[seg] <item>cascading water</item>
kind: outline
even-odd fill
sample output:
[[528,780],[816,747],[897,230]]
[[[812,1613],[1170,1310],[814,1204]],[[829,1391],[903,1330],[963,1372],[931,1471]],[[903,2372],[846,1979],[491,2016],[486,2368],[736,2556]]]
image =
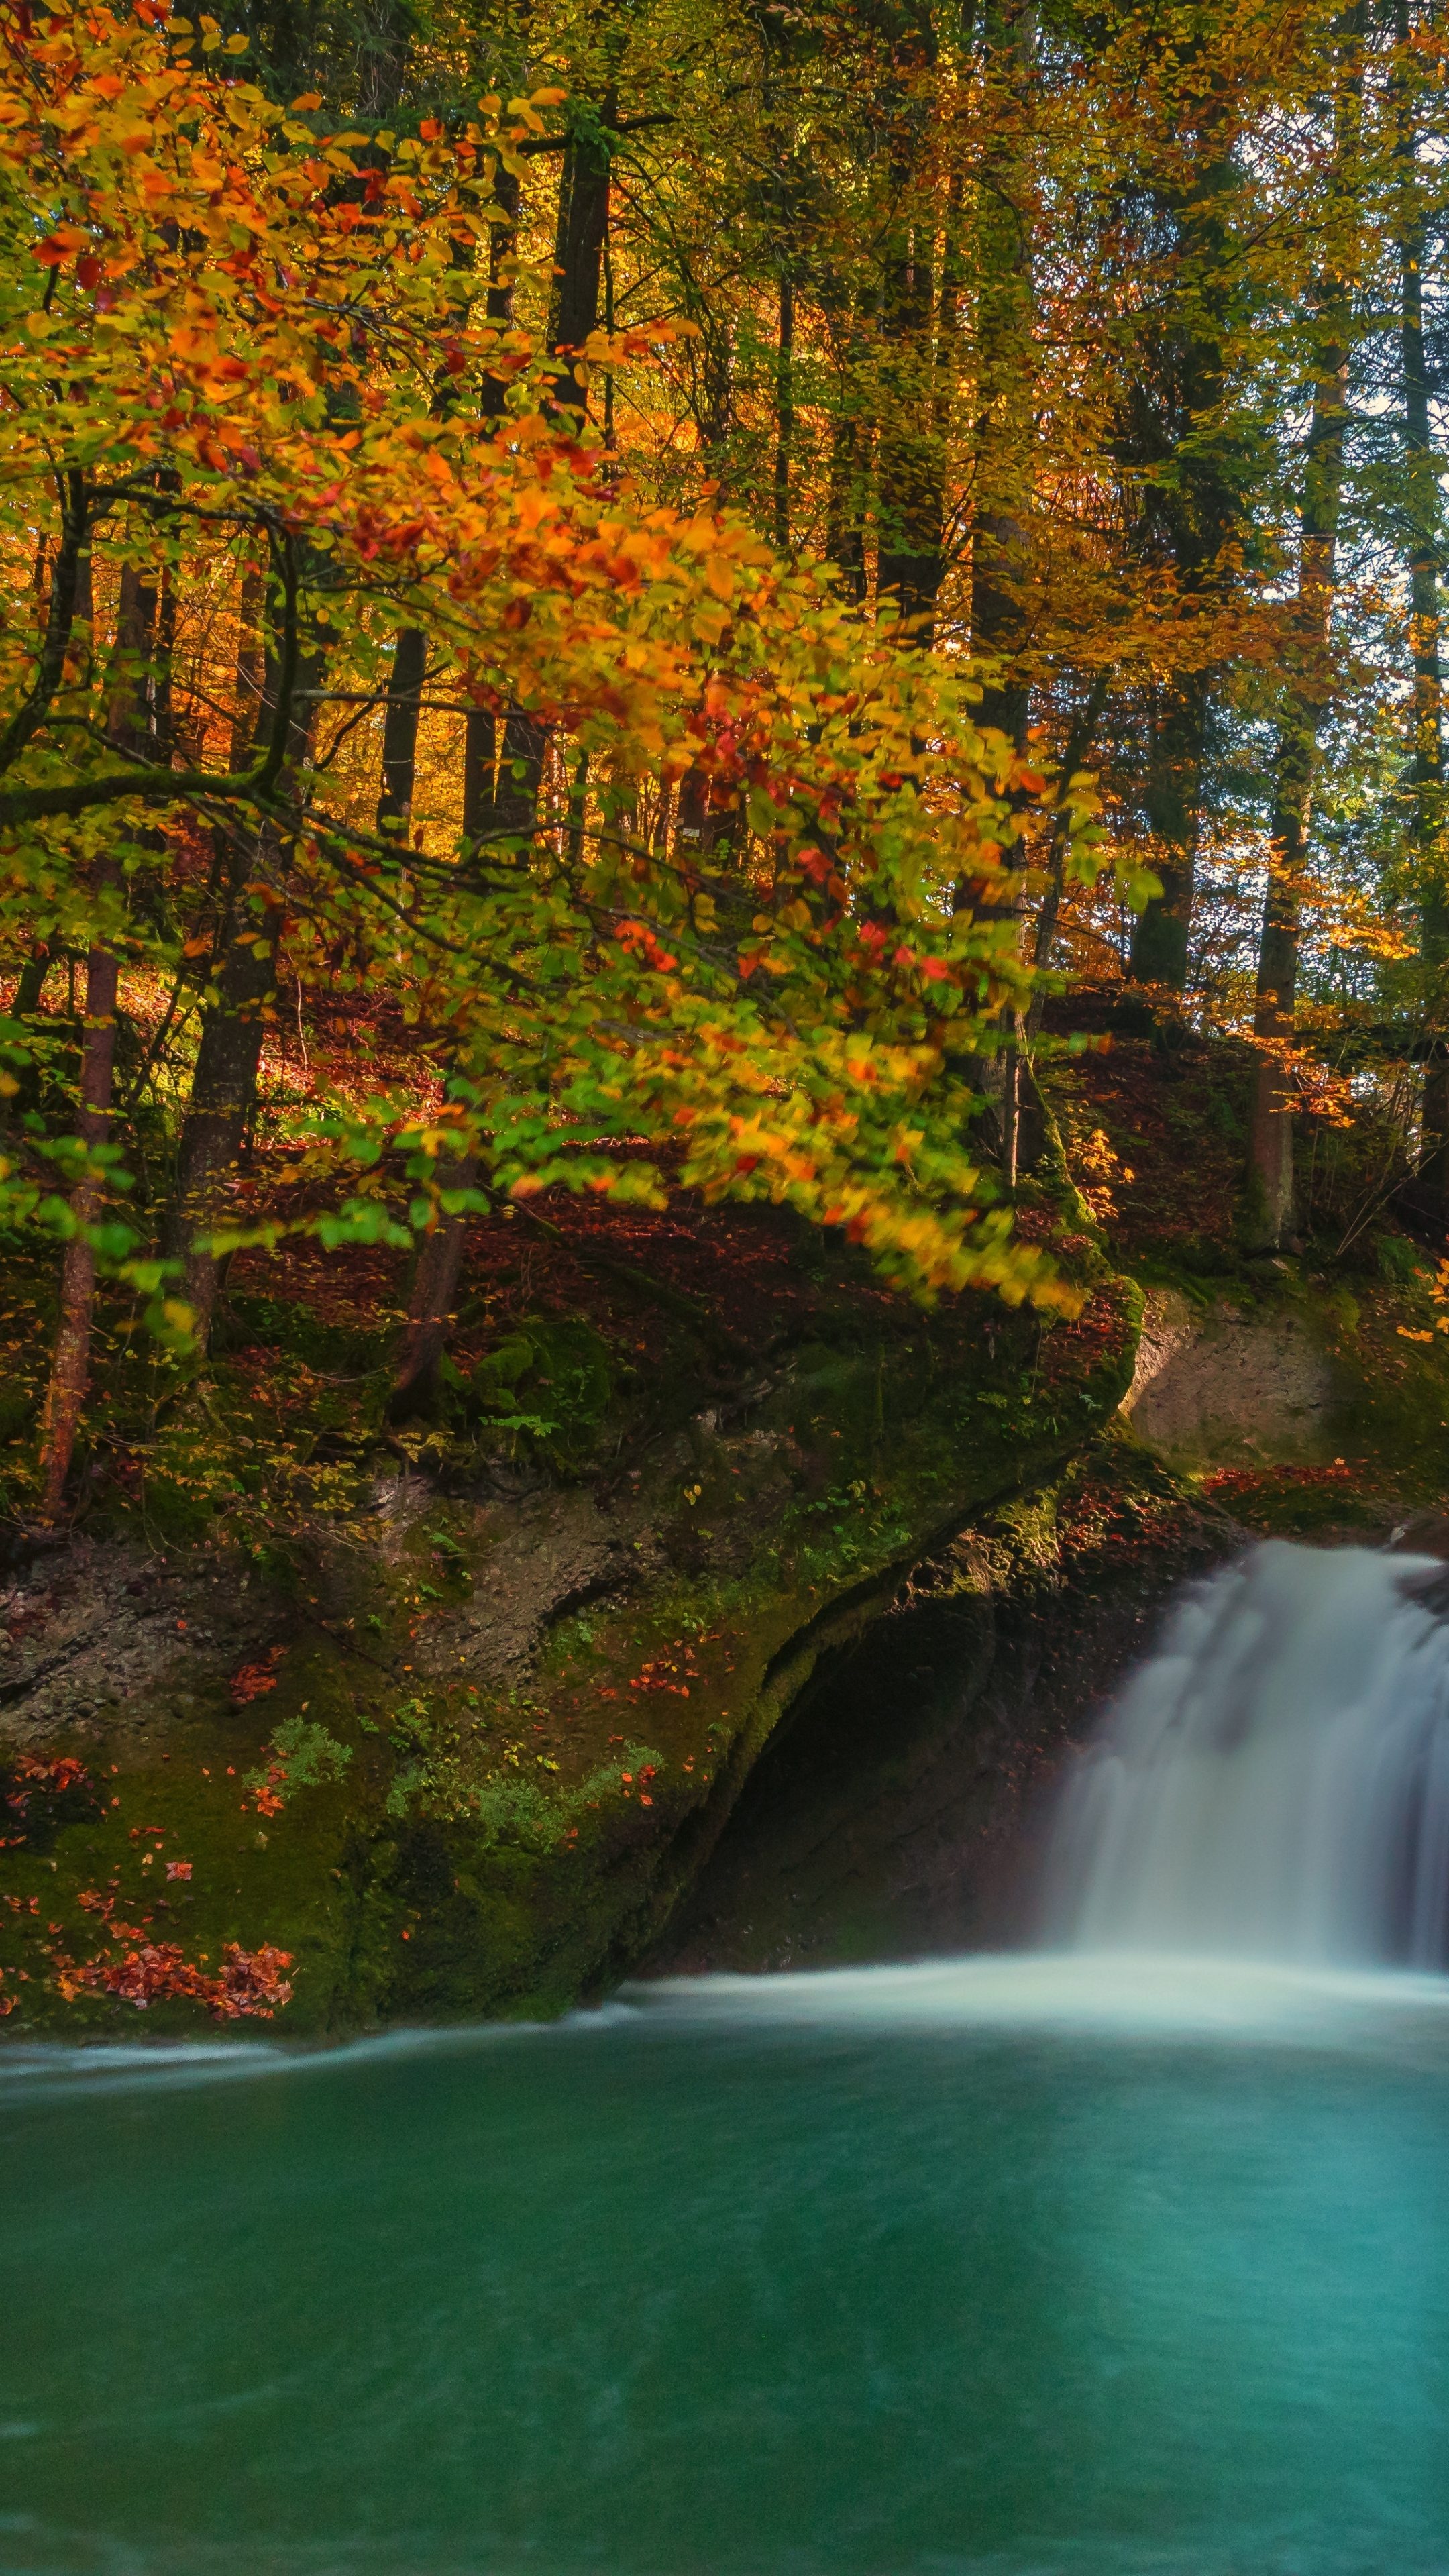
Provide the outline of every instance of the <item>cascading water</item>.
[[1222,1954],[1306,1964],[1401,1963],[1437,1969],[1449,1962],[1449,1570],[1436,1559],[1353,1548],[1327,1550],[1271,1541],[1200,1586],[1175,1610],[1157,1652],[1135,1674],[1069,1776],[1048,1847],[1045,1895],[1047,1939],[1075,1949]]

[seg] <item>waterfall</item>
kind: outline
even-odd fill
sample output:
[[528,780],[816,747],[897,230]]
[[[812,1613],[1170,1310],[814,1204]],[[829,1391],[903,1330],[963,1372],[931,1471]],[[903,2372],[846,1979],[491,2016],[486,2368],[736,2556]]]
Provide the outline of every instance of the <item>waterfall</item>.
[[1048,1939],[1067,1948],[1231,1954],[1265,1960],[1334,1964],[1396,1961],[1434,1969],[1449,1963],[1449,1570],[1439,1560],[1352,1547],[1320,1550],[1275,1540],[1186,1594],[1172,1615],[1156,1652],[1132,1676],[1067,1778],[1049,1841],[1044,1899]]

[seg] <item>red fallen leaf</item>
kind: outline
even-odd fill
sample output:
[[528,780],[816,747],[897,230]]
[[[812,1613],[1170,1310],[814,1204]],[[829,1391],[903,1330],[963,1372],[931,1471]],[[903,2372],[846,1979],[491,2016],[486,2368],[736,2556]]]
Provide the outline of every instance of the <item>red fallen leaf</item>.
[[168,1880],[191,1880],[194,1865],[189,1861],[171,1861],[166,1864],[166,1875]]
[[91,1783],[82,1763],[76,1757],[61,1757],[45,1762],[22,1752],[13,1758],[10,1766],[16,1776],[31,1785],[57,1795],[77,1787],[89,1788]]
[[144,2010],[155,2000],[185,1998],[202,2002],[218,2018],[268,2017],[291,2000],[293,1988],[281,1973],[292,1964],[292,1955],[266,1944],[250,1954],[234,1943],[226,1945],[221,1973],[214,1977],[187,1960],[178,1944],[144,1944],[120,1961],[57,1962],[57,1985],[67,2002],[83,1991],[105,1991]]
[[260,1660],[240,1666],[230,1682],[230,1695],[234,1704],[245,1705],[275,1688],[278,1680],[277,1667],[286,1653],[285,1646],[272,1647]]
[[255,1803],[256,1811],[264,1815],[273,1816],[283,1811],[285,1801],[273,1789],[263,1786],[255,1791]]

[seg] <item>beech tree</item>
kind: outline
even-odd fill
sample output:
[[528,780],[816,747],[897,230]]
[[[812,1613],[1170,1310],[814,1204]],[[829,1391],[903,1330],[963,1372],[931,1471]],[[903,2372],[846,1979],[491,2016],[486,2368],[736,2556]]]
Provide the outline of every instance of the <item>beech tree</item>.
[[[8,631],[0,799],[12,938],[78,941],[88,955],[78,1113],[69,1134],[35,1133],[6,1160],[7,1212],[65,1238],[60,1326],[42,1437],[41,1511],[59,1511],[83,1396],[98,1261],[159,1294],[162,1325],[204,1337],[220,1255],[304,1223],[326,1239],[446,1240],[467,1207],[552,1186],[658,1198],[661,1173],[613,1140],[672,1139],[680,1182],[706,1196],[775,1197],[867,1244],[890,1280],[925,1294],[976,1283],[1049,1303],[1065,1297],[1040,1249],[1017,1244],[970,1148],[971,1093],[960,1071],[1028,980],[1002,901],[1038,778],[976,721],[970,679],[848,616],[825,569],[780,560],[740,514],[660,505],[601,448],[581,416],[595,369],[647,363],[655,333],[633,330],[539,351],[500,311],[492,240],[514,226],[510,189],[561,98],[551,89],[397,143],[317,125],[314,93],[283,108],[225,65],[242,47],[142,6],[9,24],[17,71],[3,106],[7,406],[0,426],[12,569],[37,563],[37,624]],[[308,981],[342,958],[432,1033],[426,1101],[353,1088],[319,1116],[305,1176],[331,1198],[322,1214],[236,1209],[236,1163],[284,977]],[[119,989],[142,970],[165,976],[200,1028],[159,1247],[123,1215],[130,1181],[114,1087]],[[449,773],[418,780],[418,723],[436,715],[476,756],[467,820]],[[446,1316],[448,1265],[424,1254],[403,1376],[415,1375]],[[575,123],[564,140],[584,272],[600,257],[599,200]],[[356,752],[372,717],[381,719],[381,795]],[[26,1062],[27,1023],[7,1027],[11,1066]],[[544,810],[544,747],[565,787]],[[680,821],[641,828],[641,803]]]

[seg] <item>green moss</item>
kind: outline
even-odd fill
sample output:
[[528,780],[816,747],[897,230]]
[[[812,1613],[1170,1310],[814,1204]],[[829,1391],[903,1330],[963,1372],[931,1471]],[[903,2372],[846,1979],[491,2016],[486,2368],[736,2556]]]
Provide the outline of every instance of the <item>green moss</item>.
[[[488,1587],[490,1546],[476,1507],[439,1500],[396,1552],[350,1540],[339,1556],[324,1617],[302,1547],[242,1526],[256,1580],[264,1579],[291,1638],[272,1694],[238,1711],[221,1687],[148,1710],[144,1756],[121,1714],[92,1767],[106,1805],[94,1821],[60,1826],[51,1850],[7,1852],[0,1936],[11,2029],[204,2027],[200,2006],[160,2004],[145,2018],[105,1994],[61,1999],[56,1963],[97,1955],[105,1925],[82,1894],[114,1898],[113,1920],[215,1965],[228,1942],[288,1950],[295,1990],[284,2027],[315,2036],[395,2018],[555,2011],[608,1987],[653,1935],[703,1859],[763,1742],[823,1651],[875,1617],[911,1561],[974,1512],[1045,1476],[1109,1415],[1129,1378],[1138,1292],[1115,1281],[1097,1299],[1095,1339],[993,1314],[993,1340],[913,1322],[867,1345],[802,1347],[738,1438],[697,1426],[654,1475],[648,1510],[661,1560],[640,1588],[562,1621],[517,1688],[484,1690],[465,1672],[444,1684],[413,1674],[412,1628]],[[557,1399],[582,1444],[613,1420],[622,1382],[589,1329],[534,1333],[505,1387]],[[171,1860],[190,1863],[190,1877],[164,1878]]]
[[535,1316],[524,1319],[464,1377],[455,1369],[448,1372],[454,1410],[466,1421],[525,1442],[560,1469],[576,1469],[593,1454],[600,1428],[616,1402],[620,1384],[619,1366],[607,1342],[584,1318]]
[[1410,1289],[1424,1274],[1425,1262],[1422,1248],[1403,1235],[1380,1233],[1371,1237],[1371,1251],[1379,1277],[1391,1285]]

